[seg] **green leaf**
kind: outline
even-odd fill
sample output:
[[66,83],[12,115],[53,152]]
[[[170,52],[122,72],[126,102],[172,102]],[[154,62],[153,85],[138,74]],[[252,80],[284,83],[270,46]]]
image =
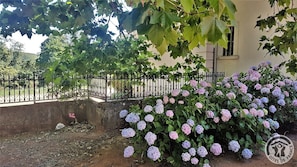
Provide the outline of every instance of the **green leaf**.
[[157,47],[157,49],[160,53],[162,55],[167,51],[168,45],[164,39],[161,45]]
[[192,27],[190,26],[186,26],[188,27],[184,27],[183,30],[183,35],[184,39],[190,42],[191,42],[194,37],[194,33],[195,33]]
[[153,25],[150,29],[147,35],[148,35],[148,39],[152,41],[152,43],[156,45],[158,47],[163,44],[164,38],[163,39],[164,35],[164,30],[161,26],[157,25]]
[[168,125],[168,132],[174,131],[174,127],[172,125]]
[[183,7],[185,12],[188,13],[190,13],[191,9],[192,10],[195,3],[194,0],[180,0],[181,3]]
[[165,7],[165,5],[164,0],[156,0],[156,6],[161,8],[164,9]]
[[173,29],[169,30],[171,31],[165,31],[165,32],[164,36],[165,34],[165,39],[166,39],[168,43],[174,46],[176,46],[178,41],[178,37],[179,37],[177,32]]

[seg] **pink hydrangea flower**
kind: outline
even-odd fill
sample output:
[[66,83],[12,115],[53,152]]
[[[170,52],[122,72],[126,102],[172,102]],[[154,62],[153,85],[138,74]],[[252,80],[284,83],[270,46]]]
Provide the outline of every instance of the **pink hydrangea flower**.
[[164,97],[163,95],[163,103],[166,104],[169,102],[169,98],[166,94]]
[[221,112],[222,115],[221,118],[222,121],[225,122],[229,121],[231,117],[231,115],[230,111],[226,109],[222,109]]
[[184,101],[183,100],[179,100],[178,103],[179,104],[184,104]]
[[209,110],[210,111],[206,111],[206,114],[207,118],[214,118],[214,112]]
[[225,83],[225,87],[228,88],[232,87],[231,86],[231,84],[229,83]]
[[257,83],[254,87],[254,89],[259,90],[261,90],[262,86],[261,84]]
[[173,118],[174,114],[172,110],[167,110],[166,112],[166,116],[171,117],[169,118]]
[[251,108],[249,112],[252,116],[256,117],[258,114],[257,110],[255,108]]
[[173,131],[169,132],[169,137],[173,140],[174,140],[178,139],[178,133],[176,131]]
[[184,134],[189,135],[191,132],[191,126],[189,124],[185,123],[182,125],[182,130]]
[[265,116],[263,115],[265,114],[263,110],[260,109],[258,110],[257,111],[258,118],[259,116],[260,118]]
[[262,123],[265,128],[270,129],[270,123],[268,121],[264,120]]
[[198,102],[194,105],[199,109],[203,108],[203,107],[202,103]]
[[172,96],[175,97],[179,95],[180,91],[179,89],[174,89],[171,93]]
[[198,82],[195,80],[190,80],[190,86],[193,87],[197,87]]
[[220,118],[218,117],[214,117],[213,120],[216,124],[217,123],[220,121]]
[[173,104],[175,103],[175,99],[174,98],[170,98],[169,101],[172,105]]

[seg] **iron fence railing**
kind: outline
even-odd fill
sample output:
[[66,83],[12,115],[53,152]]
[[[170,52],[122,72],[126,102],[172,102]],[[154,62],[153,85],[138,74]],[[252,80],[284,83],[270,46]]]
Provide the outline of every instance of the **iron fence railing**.
[[[44,77],[39,73],[34,73],[29,75],[7,76],[2,76],[0,79],[0,104],[8,103],[31,102],[50,100],[54,100],[64,98],[92,97],[104,100],[105,101],[137,98],[139,99],[151,96],[160,96],[168,93],[175,89],[181,88],[186,82],[186,78],[181,76],[172,81],[166,75],[160,76],[129,75],[117,74],[103,74],[95,76],[79,77],[79,80],[85,79],[86,80],[85,84],[77,85],[71,89],[66,91],[58,91],[52,83],[46,83]],[[205,80],[209,82],[215,82],[220,78],[224,77],[225,74],[221,72],[215,73],[203,73],[198,75],[195,79],[198,80]],[[77,79],[78,77],[74,77],[71,79]]]

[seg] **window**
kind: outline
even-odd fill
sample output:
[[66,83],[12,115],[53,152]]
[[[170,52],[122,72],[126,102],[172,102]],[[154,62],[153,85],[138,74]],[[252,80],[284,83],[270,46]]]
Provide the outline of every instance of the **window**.
[[234,33],[235,35],[234,31],[234,27],[232,27],[234,26],[230,27],[230,33],[228,33],[228,41],[227,48],[223,48],[223,52],[222,56],[230,56],[234,55]]

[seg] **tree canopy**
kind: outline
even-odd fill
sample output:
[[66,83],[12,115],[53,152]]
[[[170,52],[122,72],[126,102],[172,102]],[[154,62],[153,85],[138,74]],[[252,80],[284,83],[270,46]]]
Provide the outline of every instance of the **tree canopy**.
[[[182,0],[178,1],[172,0],[114,0],[110,1],[106,0],[14,0],[2,0],[0,3],[4,7],[0,13],[0,33],[6,37],[14,32],[20,31],[22,35],[27,34],[29,38],[35,33],[46,35],[54,34],[52,35],[70,34],[75,37],[78,34],[82,33],[87,37],[89,42],[96,41],[98,47],[105,47],[112,39],[113,32],[107,28],[114,18],[118,20],[118,26],[121,36],[125,36],[130,32],[137,31],[138,35],[143,35],[154,44],[158,51],[162,54],[167,51],[171,51],[171,56],[175,57],[182,56],[186,56],[190,50],[199,45],[203,45],[207,42],[217,43],[222,46],[226,46],[227,42],[227,37],[226,35],[229,31],[229,26],[235,25],[235,17],[236,7],[231,0]],[[272,54],[292,53],[292,62],[296,64],[294,53],[296,53],[296,9],[293,4],[293,0],[268,0],[272,7],[279,7],[280,10],[273,15],[266,18],[259,19],[257,26],[261,29],[276,27],[275,31],[282,36],[275,35],[272,37],[262,37],[261,40],[263,49],[267,49]],[[283,24],[278,24],[281,20]]]

